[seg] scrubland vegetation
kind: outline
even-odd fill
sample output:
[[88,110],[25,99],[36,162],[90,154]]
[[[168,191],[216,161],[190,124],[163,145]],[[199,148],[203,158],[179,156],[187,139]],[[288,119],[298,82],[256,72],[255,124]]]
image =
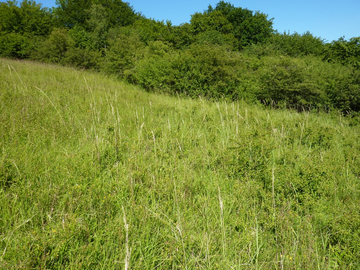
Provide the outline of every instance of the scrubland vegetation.
[[1,59],[0,64],[0,186],[0,264],[3,269],[253,269],[356,269],[360,261],[360,179],[359,121],[357,117],[345,117],[339,112],[315,112],[280,109],[248,104],[242,101],[208,101],[203,98],[193,99],[148,93],[133,86],[100,74],[30,62]]
[[142,14],[138,13],[127,3],[117,0],[59,0],[56,7],[48,9],[30,0],[25,0],[20,3],[13,1],[0,3],[0,56],[10,58],[30,59],[48,63],[54,63],[102,72],[130,82],[150,91],[215,100],[236,100],[243,99],[252,104],[263,103],[300,110],[307,109],[327,110],[334,108],[346,114],[352,114],[360,111],[360,37],[354,37],[348,40],[341,38],[335,41],[326,41],[309,33],[278,33],[273,27],[273,19],[260,11],[256,12],[221,1],[215,7],[209,6],[205,11],[192,14],[190,22],[175,26],[170,21],[162,22],[147,18]]

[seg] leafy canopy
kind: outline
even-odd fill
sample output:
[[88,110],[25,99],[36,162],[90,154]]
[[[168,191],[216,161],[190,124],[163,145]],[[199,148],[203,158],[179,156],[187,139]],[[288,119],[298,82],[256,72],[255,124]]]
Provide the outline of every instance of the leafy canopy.
[[272,26],[273,24],[273,19],[268,19],[268,15],[257,11],[256,12],[246,9],[240,7],[236,7],[232,4],[221,1],[214,8],[210,5],[204,13],[210,15],[217,12],[221,12],[223,15],[232,26],[232,33],[238,41],[238,48],[240,49],[247,45],[265,42],[272,34],[274,31]]
[[91,12],[88,10],[94,9],[93,5],[99,5],[104,8],[109,25],[109,27],[122,26],[126,26],[132,24],[139,16],[128,3],[123,2],[119,0],[56,0],[56,5],[55,12],[56,18],[58,22],[58,26],[64,27],[71,28],[77,25],[88,27],[87,22],[91,17]]

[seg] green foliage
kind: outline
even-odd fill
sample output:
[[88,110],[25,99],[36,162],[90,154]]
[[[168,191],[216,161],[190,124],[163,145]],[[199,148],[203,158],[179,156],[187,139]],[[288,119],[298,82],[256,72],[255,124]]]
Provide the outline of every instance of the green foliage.
[[345,68],[337,67],[339,68],[330,71],[327,75],[327,83],[328,95],[334,107],[338,108],[342,111],[347,113],[351,113],[352,111],[359,112],[360,110],[360,71],[356,69],[350,68]]
[[9,1],[7,2],[0,2],[0,33],[4,34],[2,33],[12,32],[18,23],[19,19],[19,9],[16,5],[16,1]]
[[269,41],[272,45],[273,43],[283,55],[284,54],[295,57],[299,57],[309,55],[321,56],[325,48],[324,42],[321,38],[313,36],[309,31],[301,35],[296,32],[292,34],[284,32],[283,34],[277,33],[273,35]]
[[239,7],[235,7],[232,4],[221,1],[213,9],[210,5],[206,13],[210,14],[217,12],[221,12],[232,25],[232,32],[234,36],[238,41],[237,48],[241,49],[248,45],[266,42],[268,38],[270,38],[273,32],[272,23],[273,25],[272,19],[268,19],[268,17],[266,14],[259,12],[255,12]]
[[73,41],[69,38],[67,34],[67,30],[59,28],[54,28],[48,38],[43,42],[39,46],[36,52],[34,52],[33,58],[41,61],[53,63],[63,63],[66,53],[70,46]]
[[324,53],[324,60],[331,62],[338,62],[344,65],[350,65],[359,69],[360,67],[360,37],[354,37],[347,41],[343,38],[328,44],[326,44],[326,49]]
[[121,77],[124,75],[125,70],[129,70],[133,68],[136,62],[141,56],[143,50],[145,46],[141,40],[139,34],[130,28],[119,28],[117,29],[113,29],[109,34],[110,38],[108,42],[110,47],[106,50],[106,54],[104,58],[103,65],[103,70],[107,73],[111,73]]
[[103,40],[101,32],[96,32],[100,35],[95,35],[95,32],[90,32],[86,31],[83,27],[79,26],[75,26],[67,32],[67,45],[63,63],[69,65],[76,67],[81,68],[96,70],[100,70],[102,59],[102,51],[98,49],[102,46],[106,46],[107,42]]
[[37,4],[33,1],[24,0],[18,6],[16,1],[9,1],[5,3],[4,2],[0,3],[0,55],[6,57],[24,59],[29,57],[36,47],[37,43],[41,42],[42,37],[48,34],[52,28],[52,19],[51,12],[45,8],[41,8],[41,4]]
[[0,35],[0,55],[4,57],[24,59],[28,58],[31,54],[35,47],[36,38],[30,38],[17,33],[7,33],[9,34]]
[[275,56],[279,57],[282,55],[283,55],[279,49],[279,47],[273,43],[267,43],[269,42],[262,44],[252,44],[243,49],[242,52],[245,55],[252,57],[258,58],[260,59],[265,56]]
[[227,19],[221,11],[217,11],[209,12],[205,11],[204,13],[196,13],[191,16],[191,32],[194,36],[195,42],[201,44],[205,44],[207,43],[212,44],[223,45],[228,44],[235,48],[237,47],[237,41],[233,34],[233,26]]
[[286,57],[271,57],[262,59],[262,65],[259,69],[259,79],[262,91],[258,94],[258,98],[267,102],[284,103],[292,107],[297,106],[300,108],[309,108],[310,106],[325,105],[327,100],[325,90],[321,89],[316,80],[316,71],[313,67],[311,62],[309,63],[303,60]]
[[173,48],[169,43],[161,41],[153,41],[149,43],[149,44],[146,48],[144,56],[144,58],[151,57],[162,57],[168,55],[166,54],[171,54],[175,52]]
[[139,16],[128,2],[124,2],[121,0],[94,0],[94,4],[98,4],[104,7],[107,13],[107,18],[110,28],[114,28],[115,27],[132,25],[140,16]]
[[137,31],[142,42],[146,43],[147,44],[152,41],[160,40],[164,40],[164,36],[167,32],[167,25],[165,25],[163,21],[158,21],[151,19],[143,18],[136,21],[135,22],[133,26],[135,30],[136,31]]
[[192,97],[204,96],[210,98],[217,98],[221,97],[234,98],[238,96],[236,89],[238,82],[236,64],[238,59],[237,55],[233,54],[228,46],[202,45],[193,45],[188,49],[183,52],[178,53],[174,52],[167,53],[160,56],[156,54],[145,58],[137,62],[134,71],[128,79],[140,85],[148,90],[160,90],[174,94],[185,94]]
[[227,35],[229,43],[236,49],[241,49],[249,45],[266,42],[268,38],[270,38],[273,31],[272,24],[272,19],[268,19],[267,15],[259,12],[255,12],[232,5],[232,4],[221,1],[215,7],[209,6],[207,10],[202,13],[196,13],[191,16],[191,30],[194,35],[210,31],[215,31]]
[[97,51],[90,50],[89,48],[80,48],[71,46],[66,52],[64,58],[64,64],[67,64],[76,67],[84,69],[88,69],[95,70],[99,71],[101,66],[102,61],[101,52]]
[[[287,106],[298,109],[324,109],[335,108],[345,113],[352,114],[360,110],[359,91],[359,65],[360,53],[359,38],[353,38],[348,41],[340,39],[329,44],[307,32],[303,34],[274,33],[272,20],[264,13],[256,12],[222,1],[202,12],[193,14],[190,23],[173,26],[170,21],[155,21],[135,12],[129,3],[118,0],[57,0],[57,7],[52,10],[42,8],[32,0],[23,0],[19,6],[15,0],[0,4],[0,55],[5,57],[25,59],[27,58],[105,72],[137,84],[149,91],[161,91],[195,97],[202,96],[213,99],[225,98],[233,100],[244,99],[249,102],[271,104],[278,106]],[[60,28],[52,28],[55,24]]]
[[95,49],[91,33],[90,33],[80,26],[75,26],[67,32],[69,37],[73,40],[73,46],[77,48],[80,48],[85,49],[83,48]]
[[325,44],[323,40],[319,38],[314,36],[309,32],[307,32],[301,35],[296,32],[292,34],[284,32],[283,34],[277,33],[273,34],[267,41],[266,43],[256,44],[252,44],[243,49],[243,53],[250,55],[259,57],[266,56],[278,56],[285,55],[293,57],[302,57],[310,55],[316,56],[323,57],[323,53],[325,49]]
[[106,8],[101,5],[97,4],[93,4],[89,10],[87,11],[89,14],[89,18],[87,22],[87,23],[89,30],[89,35],[91,39],[91,45],[94,49],[98,49],[102,48],[106,46],[106,38],[108,30],[109,30],[110,24],[108,20],[108,13]]
[[[131,25],[137,18],[138,16],[129,4],[120,0],[96,0],[92,1],[86,0],[57,0],[56,2],[57,6],[54,10],[58,26],[61,27],[71,28],[78,26],[86,27],[89,20],[90,20],[90,28],[92,19],[98,20],[100,18],[97,16],[102,16],[106,14],[107,23],[109,24],[109,27],[115,27]],[[96,15],[96,18],[92,18],[91,12],[96,12],[101,12]],[[99,6],[103,6],[103,11],[100,11]]]
[[6,3],[2,2],[0,4],[0,35],[11,33],[15,33],[23,35],[28,37],[35,36],[43,36],[48,34],[52,28],[52,15],[49,9],[45,8],[41,8],[41,4],[36,4],[35,1],[29,0],[23,0],[18,7],[17,1],[7,1]]
[[[273,46],[269,45],[269,56],[259,56],[259,51],[248,51],[244,55],[231,51],[229,47],[214,45],[207,41],[191,47],[181,52],[170,49],[163,43],[152,43],[148,52],[162,51],[160,53],[147,53],[135,63],[135,68],[125,74],[128,80],[141,86],[148,91],[163,91],[175,94],[184,94],[192,97],[203,96],[216,99],[222,97],[233,99],[243,98],[251,102],[259,101],[263,103],[294,108],[299,110],[336,108],[347,113],[359,110],[359,72],[351,68],[345,68],[337,64],[326,63],[313,56],[309,57],[295,58],[288,56],[273,56]],[[260,48],[257,45],[251,48]],[[154,50],[154,46],[159,48]]]
[[236,41],[236,40],[233,35],[229,34],[229,35],[222,34],[221,32],[214,30],[208,30],[210,31],[206,31],[199,34],[195,37],[196,43],[201,44],[208,44],[224,46],[225,45],[230,45],[232,44],[234,48]]
[[76,26],[76,25],[84,27],[86,22],[89,18],[89,13],[86,12],[89,10],[92,4],[92,1],[86,0],[56,0],[56,5],[57,5],[54,9],[54,15],[56,19],[56,23],[58,27],[62,27],[71,28]]
[[205,11],[204,13],[196,13],[191,16],[191,21],[190,21],[192,28],[193,33],[196,35],[207,31],[217,31],[224,34],[228,34],[232,32],[233,28],[233,26],[227,19],[221,11],[217,11],[209,12],[211,13]]
[[194,38],[193,34],[192,33],[192,28],[190,24],[189,23],[185,23],[178,26],[172,26],[170,22],[167,22],[168,30],[165,40],[173,44],[174,48],[178,49],[182,49],[186,48],[193,42]]
[[322,62],[319,58],[313,57],[294,58],[282,56],[280,57],[265,57],[261,59],[261,63],[258,72],[260,87],[261,91],[258,92],[258,99],[266,101],[268,104],[272,102],[285,104],[288,106],[302,110],[309,108],[326,108],[333,107],[348,113],[353,110],[358,112],[359,106],[359,72],[351,68],[345,68],[337,64],[330,64]]

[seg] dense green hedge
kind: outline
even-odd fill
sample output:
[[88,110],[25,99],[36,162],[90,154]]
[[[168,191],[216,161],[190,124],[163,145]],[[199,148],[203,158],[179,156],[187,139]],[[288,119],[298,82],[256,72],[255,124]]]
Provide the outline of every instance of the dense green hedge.
[[160,52],[149,53],[144,57],[135,63],[134,67],[125,74],[128,80],[141,86],[148,91],[161,91],[176,94],[185,94],[192,97],[202,96],[215,99],[223,97],[230,99],[237,99],[241,98],[252,101],[257,100],[267,104],[285,105],[299,110],[316,108],[321,109],[334,107],[345,112],[359,111],[360,83],[360,71],[351,67],[345,67],[339,64],[324,62],[320,58],[313,56],[298,58],[287,56],[265,56],[259,58],[232,51],[227,46],[207,45],[193,45],[188,49],[180,52],[172,50],[165,43],[156,43]]

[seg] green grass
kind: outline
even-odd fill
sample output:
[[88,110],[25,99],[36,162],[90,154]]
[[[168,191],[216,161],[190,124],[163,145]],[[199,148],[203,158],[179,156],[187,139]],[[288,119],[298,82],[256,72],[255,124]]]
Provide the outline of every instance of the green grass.
[[132,86],[98,74],[61,67],[0,59],[0,268],[9,269],[356,269],[360,266],[360,161],[359,126],[356,119],[344,118],[336,113],[299,113],[287,110],[273,110],[237,102],[232,103],[185,99],[147,93]]

